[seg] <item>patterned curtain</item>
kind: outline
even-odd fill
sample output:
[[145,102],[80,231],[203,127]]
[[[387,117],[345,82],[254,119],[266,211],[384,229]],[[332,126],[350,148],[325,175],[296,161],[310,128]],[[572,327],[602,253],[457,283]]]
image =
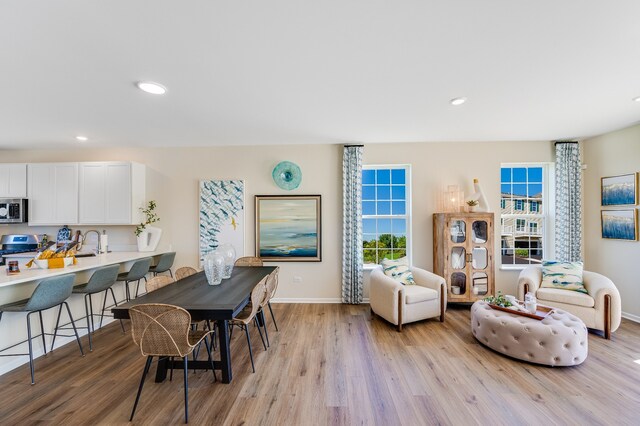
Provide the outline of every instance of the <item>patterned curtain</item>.
[[362,303],[363,295],[363,263],[362,240],[362,160],[363,146],[344,146],[343,159],[343,226],[342,303],[357,304]]
[[581,252],[582,239],[581,194],[581,171],[580,150],[578,142],[557,142],[555,146],[556,150],[556,164],[555,171],[556,187],[555,252],[556,259],[562,261],[578,261],[582,259]]

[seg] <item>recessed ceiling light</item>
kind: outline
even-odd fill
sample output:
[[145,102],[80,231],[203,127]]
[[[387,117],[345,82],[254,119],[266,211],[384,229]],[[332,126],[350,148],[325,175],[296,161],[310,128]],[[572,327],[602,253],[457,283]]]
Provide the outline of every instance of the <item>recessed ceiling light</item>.
[[632,99],[632,100],[636,102],[640,102],[640,96],[638,96]]
[[88,141],[88,137],[84,136],[76,136],[76,140],[82,142]]
[[141,90],[148,93],[158,95],[162,95],[166,93],[167,89],[162,85],[154,82],[146,81],[141,81],[136,83],[136,86]]
[[450,100],[451,105],[458,106],[463,104],[468,100],[464,97],[458,97]]

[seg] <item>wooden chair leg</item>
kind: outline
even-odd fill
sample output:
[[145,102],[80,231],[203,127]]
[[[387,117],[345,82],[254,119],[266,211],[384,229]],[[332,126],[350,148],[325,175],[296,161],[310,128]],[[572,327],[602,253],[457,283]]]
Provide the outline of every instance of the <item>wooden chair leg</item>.
[[440,303],[440,322],[444,322],[445,320],[445,301],[444,303],[446,288],[445,284],[441,284]]
[[605,339],[611,339],[611,296],[607,294],[604,299],[604,311],[605,309],[604,316],[604,335]]
[[398,332],[402,332],[402,324],[403,320],[402,315],[402,308],[403,304],[402,301],[403,297],[403,293],[401,290],[398,294],[398,323],[397,330]]

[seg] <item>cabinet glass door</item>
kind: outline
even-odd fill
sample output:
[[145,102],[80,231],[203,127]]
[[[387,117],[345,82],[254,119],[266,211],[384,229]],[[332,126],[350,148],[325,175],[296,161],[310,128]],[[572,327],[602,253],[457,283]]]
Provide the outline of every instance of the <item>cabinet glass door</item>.
[[466,262],[466,251],[464,247],[457,246],[452,248],[451,253],[450,262],[451,260],[451,267],[454,269],[464,269]]
[[486,295],[488,291],[488,275],[483,272],[474,272],[472,275],[472,291],[474,295]]
[[483,244],[487,242],[488,236],[488,229],[487,222],[483,220],[477,220],[472,223],[472,242],[475,244]]
[[465,294],[466,290],[466,274],[461,272],[455,272],[451,274],[451,293],[454,295],[461,295]]
[[466,240],[466,223],[461,220],[453,220],[450,225],[450,238],[453,243],[464,243]]
[[486,247],[474,247],[472,250],[472,265],[473,269],[486,269],[488,264],[488,253]]

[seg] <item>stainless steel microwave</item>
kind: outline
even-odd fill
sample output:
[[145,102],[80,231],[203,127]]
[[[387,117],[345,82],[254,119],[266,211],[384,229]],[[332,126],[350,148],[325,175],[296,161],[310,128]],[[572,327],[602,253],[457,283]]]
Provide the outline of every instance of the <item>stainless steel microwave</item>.
[[0,223],[23,223],[27,222],[27,199],[0,199]]

